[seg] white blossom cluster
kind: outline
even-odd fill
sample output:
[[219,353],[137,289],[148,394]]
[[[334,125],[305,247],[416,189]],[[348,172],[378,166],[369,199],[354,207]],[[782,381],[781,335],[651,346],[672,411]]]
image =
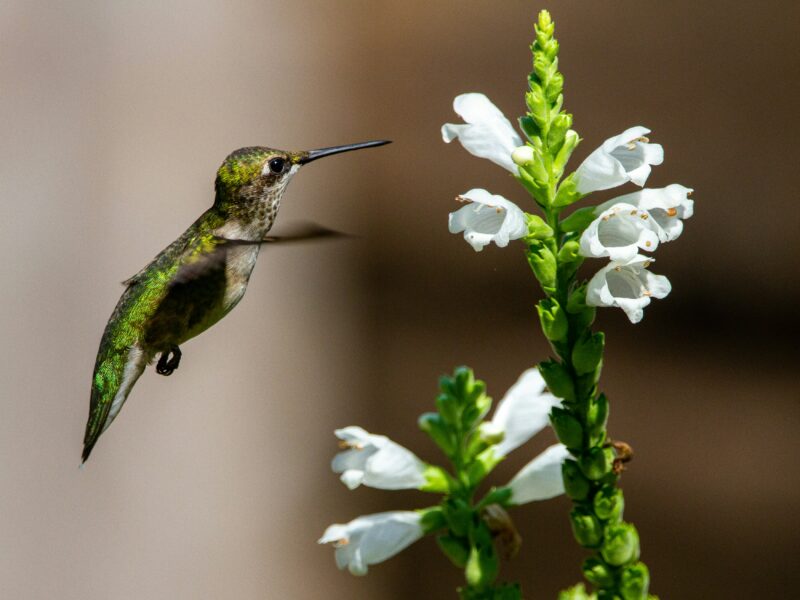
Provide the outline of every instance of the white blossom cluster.
[[[595,211],[596,218],[584,231],[580,240],[580,251],[583,256],[597,258],[608,257],[610,262],[593,276],[587,287],[587,303],[593,306],[615,306],[623,309],[632,323],[640,321],[651,298],[664,298],[672,289],[667,277],[651,273],[648,269],[653,260],[641,252],[654,252],[659,244],[676,239],[682,232],[683,220],[692,216],[694,202],[688,198],[692,190],[677,183],[663,188],[647,188],[615,198],[598,206]],[[484,94],[468,93],[455,97],[454,110],[465,120],[464,124],[445,124],[441,129],[445,143],[457,139],[467,151],[476,156],[488,159],[517,176],[520,167],[533,159],[533,148],[523,145],[522,139],[499,109]],[[617,187],[630,181],[643,188],[653,166],[663,163],[663,147],[647,140],[648,129],[636,126],[608,139],[588,156],[575,172],[573,179],[577,192],[582,195]],[[458,197],[467,204],[449,215],[450,233],[463,233],[466,241],[478,252],[491,242],[501,247],[527,234],[526,214],[511,201],[482,189],[472,189]]]

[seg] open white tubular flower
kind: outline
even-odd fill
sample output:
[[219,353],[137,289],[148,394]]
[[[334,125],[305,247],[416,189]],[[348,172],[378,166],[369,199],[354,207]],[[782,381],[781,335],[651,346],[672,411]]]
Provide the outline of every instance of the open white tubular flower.
[[689,219],[693,214],[693,208],[694,202],[688,198],[694,190],[678,184],[672,184],[662,188],[648,188],[618,197],[599,205],[597,209],[598,213],[607,209],[618,203],[623,203],[631,205],[642,211],[649,213],[651,219],[650,225],[657,234],[661,242],[671,241],[679,237],[683,229],[683,219]]
[[365,575],[368,571],[368,566],[382,562],[395,555],[422,537],[424,532],[421,522],[421,513],[413,511],[393,511],[359,517],[346,524],[334,524],[328,527],[317,543],[321,544],[332,543],[335,548],[335,559],[339,569],[348,568],[353,575]]
[[622,308],[632,323],[638,323],[643,317],[644,308],[649,305],[651,298],[665,298],[671,290],[671,285],[666,277],[654,274],[646,269],[653,260],[644,256],[638,255],[627,261],[612,261],[596,273],[589,282],[587,290],[587,304],[593,306],[614,306]]
[[608,256],[611,260],[628,261],[637,255],[639,250],[654,251],[658,246],[660,239],[656,229],[657,225],[648,211],[639,209],[634,205],[616,199],[599,207],[596,212],[598,216],[584,231],[580,239],[580,254],[587,257],[601,257]]
[[549,413],[553,406],[560,406],[561,400],[544,391],[546,385],[538,369],[532,368],[523,372],[517,381],[509,390],[497,406],[492,420],[482,426],[482,434],[489,436],[502,436],[502,440],[494,446],[495,456],[503,457],[526,442],[549,424]]
[[570,454],[563,444],[556,444],[549,447],[521,469],[507,485],[512,491],[510,502],[517,505],[533,501],[549,499],[565,492],[562,475],[562,464]]
[[350,426],[335,431],[335,435],[341,440],[340,445],[347,450],[336,455],[331,464],[333,471],[341,474],[340,480],[351,490],[362,484],[375,488],[390,490],[403,489],[417,489],[426,483],[425,473],[427,465],[414,454],[385,436],[370,434],[360,427]]
[[514,174],[518,175],[518,166],[512,161],[511,154],[516,148],[523,145],[523,141],[503,114],[483,93],[464,93],[454,99],[453,108],[464,120],[467,124],[444,124],[441,129],[443,140],[448,143],[457,138],[466,150],[477,157],[485,158],[504,168]]
[[618,135],[608,139],[585,159],[575,172],[576,189],[581,195],[595,191],[613,188],[630,181],[641,187],[646,181],[651,171],[651,165],[660,165],[663,161],[663,149],[661,145],[649,143],[645,135],[651,131],[643,126],[635,126]]
[[499,247],[506,247],[510,241],[523,237],[527,232],[527,224],[524,212],[512,202],[499,195],[494,195],[483,189],[476,188],[468,191],[456,199],[468,203],[458,210],[449,214],[449,232],[454,233],[464,232],[464,239],[472,246],[475,251],[480,251],[492,241]]

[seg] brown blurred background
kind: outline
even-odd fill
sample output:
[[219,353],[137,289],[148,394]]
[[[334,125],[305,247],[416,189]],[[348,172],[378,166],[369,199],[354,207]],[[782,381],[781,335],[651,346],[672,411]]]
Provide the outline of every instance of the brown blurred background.
[[[454,119],[451,98],[464,91],[485,91],[510,117],[521,113],[534,14],[546,6],[556,18],[567,104],[584,139],[573,166],[605,138],[635,124],[646,124],[666,150],[666,162],[651,175],[650,186],[679,182],[695,188],[696,212],[679,241],[659,249],[655,271],[670,276],[675,291],[646,310],[645,320],[634,328],[619,310],[600,310],[599,323],[609,338],[603,386],[612,400],[611,434],[632,444],[637,456],[623,479],[629,517],[639,528],[655,591],[666,599],[794,597],[798,575],[800,409],[796,376],[798,316],[798,144],[799,4],[787,2],[467,2],[445,1],[45,2],[4,0],[0,2],[0,186],[2,192],[0,326],[5,351],[0,366],[0,597],[25,599],[452,598],[461,578],[427,538],[359,580],[335,569],[332,550],[314,543],[327,524],[375,511],[423,506],[432,499],[424,494],[345,489],[328,469],[335,427],[353,423],[389,435],[431,461],[439,459],[432,444],[416,430],[416,415],[431,408],[438,376],[461,363],[472,365],[498,399],[521,371],[548,355],[532,309],[540,296],[518,246],[476,254],[445,226],[455,195],[477,185],[524,203],[525,194],[501,169],[440,141],[439,126]],[[243,145],[308,148],[383,137],[394,145],[314,163],[291,184],[278,223],[308,219],[359,235],[356,241],[269,248],[262,253],[246,299],[224,322],[185,346],[180,372],[166,379],[148,370],[84,471],[77,470],[94,356],[102,329],[122,289],[117,283],[137,271],[211,203],[213,172],[228,152]],[[558,590],[579,580],[582,553],[571,539],[564,498],[524,507],[513,514],[525,540],[522,553],[501,574],[522,581],[527,598],[554,598]],[[550,433],[511,456],[492,479],[501,484],[552,438]]]

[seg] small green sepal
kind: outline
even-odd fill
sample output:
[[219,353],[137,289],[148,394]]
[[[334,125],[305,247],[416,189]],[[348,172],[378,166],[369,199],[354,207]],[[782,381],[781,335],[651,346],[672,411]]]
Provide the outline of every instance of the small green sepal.
[[583,196],[578,192],[574,178],[574,173],[572,173],[563,180],[559,186],[553,204],[554,207],[562,208],[570,205],[581,199]]
[[423,477],[425,478],[425,482],[420,488],[421,491],[446,494],[453,490],[456,486],[455,482],[451,476],[442,468],[434,465],[427,465],[423,473]]
[[495,449],[491,447],[477,455],[467,468],[466,473],[471,486],[476,486],[503,460],[503,456],[497,456]]
[[422,509],[415,511],[421,515],[420,523],[425,534],[428,534],[442,529],[447,526],[447,521],[443,509],[439,506]]
[[531,244],[538,240],[543,240],[552,237],[553,233],[553,229],[539,216],[526,213],[525,214],[528,230],[527,235],[523,237],[523,241],[527,244]]
[[638,560],[640,554],[639,537],[636,529],[631,523],[620,523],[607,526],[605,530],[605,537],[601,549],[601,555],[605,561],[614,566],[621,566],[632,562]]
[[511,488],[507,487],[492,487],[490,490],[478,504],[478,509],[492,504],[497,504],[501,506],[509,506],[511,503],[513,492]]
[[557,262],[555,256],[548,246],[538,240],[536,243],[527,245],[526,256],[529,264],[536,277],[540,283],[544,291],[550,295],[556,292],[556,287]]
[[553,171],[557,178],[561,177],[572,154],[580,142],[581,140],[576,131],[570,129],[566,132],[562,143],[553,161]]
[[589,207],[583,207],[576,210],[560,222],[560,229],[564,232],[569,232],[582,233],[589,224],[596,218],[595,213],[596,207],[591,206]]

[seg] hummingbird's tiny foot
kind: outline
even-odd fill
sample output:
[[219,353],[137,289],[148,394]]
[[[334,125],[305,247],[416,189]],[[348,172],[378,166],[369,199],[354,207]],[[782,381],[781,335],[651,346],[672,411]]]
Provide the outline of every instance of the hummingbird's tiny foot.
[[157,373],[166,376],[171,375],[179,366],[182,354],[178,346],[172,346],[169,351],[163,352],[160,357],[156,366]]

